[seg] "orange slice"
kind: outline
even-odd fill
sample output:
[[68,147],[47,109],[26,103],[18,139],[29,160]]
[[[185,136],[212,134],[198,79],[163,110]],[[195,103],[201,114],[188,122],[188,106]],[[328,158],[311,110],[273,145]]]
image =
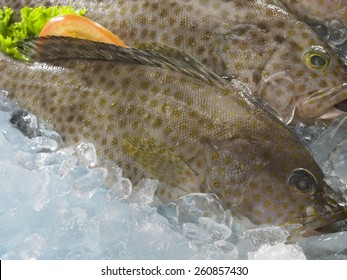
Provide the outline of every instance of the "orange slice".
[[118,37],[114,34],[94,21],[82,16],[76,15],[63,15],[52,18],[50,21],[48,21],[38,36],[65,36],[81,38],[86,39],[93,41],[104,42],[104,43],[115,44],[122,47],[127,47],[123,41]]

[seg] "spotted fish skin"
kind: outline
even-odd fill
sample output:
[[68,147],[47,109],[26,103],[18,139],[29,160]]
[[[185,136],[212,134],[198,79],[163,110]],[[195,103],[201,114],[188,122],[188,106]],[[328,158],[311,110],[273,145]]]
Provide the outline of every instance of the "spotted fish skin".
[[[164,52],[162,66],[159,53],[146,50],[128,49],[72,38],[45,38],[24,43],[23,49],[35,60],[49,62],[23,63],[0,54],[0,67],[7,70],[0,76],[0,88],[9,89],[9,98],[16,100],[19,105],[51,123],[63,135],[66,145],[73,145],[83,141],[94,142],[99,157],[108,159],[118,164],[135,184],[143,177],[157,178],[161,183],[156,195],[166,202],[176,201],[178,197],[187,193],[204,191],[216,193],[226,209],[231,209],[233,215],[247,226],[301,224],[304,233],[346,217],[347,213],[331,196],[334,192],[323,180],[323,173],[304,144],[280,121],[266,110],[249,95],[217,79],[206,80],[199,74],[195,76],[181,72],[179,64],[174,67],[176,61],[188,61],[186,68],[199,62],[176,51],[172,57],[164,57],[170,52]],[[288,178],[293,176],[298,168],[310,171],[304,177],[315,181],[310,193],[300,191],[288,185]],[[197,69],[205,69],[201,64]],[[169,60],[169,67],[164,67]]]
[[[280,112],[285,122],[290,122],[294,116],[298,119],[325,118],[333,118],[343,113],[332,106],[347,99],[346,81],[346,71],[342,63],[331,48],[314,32],[305,24],[292,15],[261,0],[231,0],[227,1],[219,0],[158,0],[88,1],[84,0],[74,1],[65,0],[51,1],[44,0],[16,1],[2,0],[0,4],[16,8],[25,6],[50,5],[71,5],[77,8],[88,8],[87,15],[115,33],[131,47],[144,42],[161,42],[178,48],[198,59],[219,75],[236,78],[248,86],[252,93],[257,96]],[[311,60],[311,56],[320,56],[323,60]]]

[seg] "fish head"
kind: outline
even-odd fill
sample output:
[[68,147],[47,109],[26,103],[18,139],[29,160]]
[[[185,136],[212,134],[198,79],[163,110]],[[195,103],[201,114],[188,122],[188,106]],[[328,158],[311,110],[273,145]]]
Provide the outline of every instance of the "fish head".
[[306,83],[306,93],[297,98],[296,103],[297,113],[303,118],[315,118],[330,119],[335,118],[347,112],[347,66],[342,61],[330,48],[319,45],[314,45],[306,49],[302,56],[302,60],[306,67],[306,75],[308,75],[312,78]]
[[[310,235],[317,229],[330,225],[347,217],[347,210],[337,202],[340,198],[325,182],[323,173],[307,149],[302,147],[302,143],[292,137],[292,139],[281,139],[270,142],[245,139],[231,139],[205,142],[205,154],[207,166],[206,185],[209,190],[216,193],[226,209],[230,209],[234,217],[247,227],[266,225],[285,226],[291,233],[291,228],[295,226],[301,235]],[[274,137],[279,136],[274,132]]]
[[[347,99],[347,69],[341,60],[330,47],[321,40],[313,31],[309,30],[301,23],[303,31],[301,33],[296,29],[296,35],[285,39],[273,52],[261,73],[260,94],[261,98],[272,106],[283,115],[285,122],[289,123],[295,115],[300,119],[329,118],[335,118],[347,111],[347,106],[343,106]],[[282,36],[278,35],[278,43]]]

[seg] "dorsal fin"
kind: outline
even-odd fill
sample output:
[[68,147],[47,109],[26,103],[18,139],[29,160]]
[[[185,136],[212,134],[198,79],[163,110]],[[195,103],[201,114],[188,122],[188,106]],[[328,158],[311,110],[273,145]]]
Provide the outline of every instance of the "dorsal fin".
[[206,67],[194,58],[187,54],[177,49],[163,45],[158,44],[154,44],[148,49],[140,48],[125,48],[114,45],[77,38],[69,37],[48,36],[42,37],[30,38],[19,43],[19,50],[32,61],[43,62],[66,59],[87,59],[92,60],[121,61],[136,64],[167,68],[179,72],[186,74],[192,77],[198,78],[208,83],[229,87],[230,83]]

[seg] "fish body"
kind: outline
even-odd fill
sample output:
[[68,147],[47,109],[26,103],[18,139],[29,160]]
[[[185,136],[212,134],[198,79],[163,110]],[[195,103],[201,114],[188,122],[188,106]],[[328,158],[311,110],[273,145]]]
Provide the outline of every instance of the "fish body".
[[178,197],[193,192],[211,192],[217,194],[223,206],[231,211],[235,217],[247,226],[298,224],[304,234],[347,217],[347,211],[334,200],[335,193],[323,180],[324,175],[307,148],[286,126],[247,93],[240,91],[211,72],[192,57],[177,50],[165,50],[165,46],[155,50],[125,48],[73,38],[51,37],[27,42],[21,47],[36,63],[19,62],[0,53],[0,66],[5,69],[0,78],[0,88],[9,89],[9,98],[17,101],[19,105],[51,123],[62,135],[66,144],[73,145],[83,141],[94,143],[99,157],[113,161],[123,168],[126,176],[136,183],[143,177],[159,179],[160,183],[157,194],[164,202],[177,201]]
[[0,4],[18,9],[23,6],[52,5],[71,5],[76,8],[87,8],[87,16],[101,24],[116,34],[128,45],[134,47],[147,42],[159,42],[173,46],[193,56],[219,75],[239,80],[250,89],[253,94],[280,112],[284,121],[288,123],[295,117],[299,119],[332,118],[344,113],[333,106],[347,99],[346,84],[347,80],[345,66],[330,47],[309,27],[293,15],[279,8],[260,0],[233,0],[229,1],[215,0],[160,0],[88,1],[84,0],[76,1],[63,0],[53,1],[34,0],[10,1],[2,0]]

